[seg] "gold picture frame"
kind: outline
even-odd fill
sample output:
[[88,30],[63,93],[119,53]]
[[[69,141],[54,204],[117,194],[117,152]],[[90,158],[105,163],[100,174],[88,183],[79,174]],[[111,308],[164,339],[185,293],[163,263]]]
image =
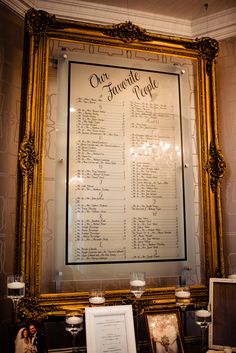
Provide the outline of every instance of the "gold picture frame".
[[[21,172],[19,179],[20,188],[19,205],[19,240],[18,255],[20,271],[25,274],[26,282],[26,298],[22,301],[18,312],[23,316],[29,316],[36,312],[38,317],[43,317],[64,312],[68,306],[75,306],[83,311],[88,304],[88,291],[82,286],[73,291],[59,292],[53,289],[48,292],[42,290],[42,284],[45,272],[50,273],[55,279],[56,289],[61,272],[54,273],[54,269],[45,270],[45,260],[43,256],[43,236],[43,223],[48,211],[45,207],[44,197],[47,190],[44,178],[45,168],[45,156],[47,152],[46,139],[47,94],[49,81],[49,67],[54,67],[57,63],[51,55],[51,49],[50,45],[60,41],[67,43],[76,43],[80,47],[93,45],[123,51],[129,56],[129,53],[139,53],[159,56],[164,59],[169,57],[182,58],[193,62],[195,69],[194,73],[196,85],[196,110],[197,118],[196,127],[198,144],[197,149],[199,165],[199,209],[198,209],[201,243],[201,266],[204,270],[204,275],[199,282],[191,287],[192,303],[205,303],[208,299],[208,279],[213,276],[224,276],[224,268],[221,202],[220,194],[221,188],[220,184],[225,171],[225,162],[219,146],[218,136],[215,74],[216,58],[218,51],[218,44],[216,40],[209,38],[191,39],[172,37],[149,32],[129,22],[112,25],[99,25],[58,19],[53,15],[40,10],[30,9],[26,15],[25,58],[24,69],[25,77],[23,91],[22,135],[19,150],[19,163]],[[157,307],[166,303],[175,304],[174,285],[164,286],[151,285],[146,290],[141,300],[141,308]],[[122,289],[115,287],[106,291],[106,304],[131,303],[132,299],[127,283]]]
[[149,340],[150,347],[151,353],[169,352],[170,351],[174,353],[185,353],[185,346],[183,333],[181,319],[181,315],[180,308],[174,308],[170,309],[166,308],[155,311],[145,312],[145,318]]

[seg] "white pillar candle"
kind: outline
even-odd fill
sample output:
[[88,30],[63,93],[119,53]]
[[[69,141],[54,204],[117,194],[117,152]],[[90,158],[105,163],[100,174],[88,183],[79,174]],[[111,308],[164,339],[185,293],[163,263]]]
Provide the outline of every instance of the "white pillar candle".
[[185,290],[179,290],[181,291],[177,291],[176,290],[175,295],[177,298],[181,298],[185,299],[190,298],[190,292]]
[[96,297],[91,297],[89,298],[89,302],[92,304],[101,304],[105,303],[105,299],[104,297],[100,297],[94,296]]
[[7,284],[7,287],[10,289],[20,289],[25,287],[25,283],[23,282],[19,282],[15,281],[17,282],[12,282]]
[[76,325],[80,324],[83,320],[81,317],[73,316],[69,317],[68,318],[67,316],[66,321],[67,324]]
[[206,317],[204,318],[209,317],[211,316],[211,313],[207,310],[202,309],[197,311],[196,312],[195,314],[199,317]]
[[145,281],[141,280],[132,280],[131,282],[130,280],[130,285],[133,286],[142,287],[140,286],[145,286]]

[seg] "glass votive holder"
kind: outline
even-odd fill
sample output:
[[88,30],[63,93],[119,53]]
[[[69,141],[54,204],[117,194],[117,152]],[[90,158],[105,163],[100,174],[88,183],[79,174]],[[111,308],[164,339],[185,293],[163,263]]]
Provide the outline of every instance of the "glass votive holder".
[[105,298],[104,291],[101,289],[91,289],[89,292],[89,303],[92,305],[103,305],[105,302]]
[[185,307],[189,304],[191,299],[191,295],[190,288],[187,286],[183,287],[179,287],[175,289],[175,292],[176,304],[184,308]]
[[76,311],[68,311],[65,317],[66,331],[70,332],[72,334],[76,334],[81,331],[82,331],[83,327],[83,319],[80,314]]
[[10,275],[8,276],[7,277],[7,297],[13,300],[19,300],[19,299],[24,297],[25,295],[25,284],[24,279],[22,275]]
[[137,299],[140,299],[143,293],[145,292],[145,288],[146,284],[145,277],[146,276],[145,272],[131,272],[130,275],[130,290],[134,295]]

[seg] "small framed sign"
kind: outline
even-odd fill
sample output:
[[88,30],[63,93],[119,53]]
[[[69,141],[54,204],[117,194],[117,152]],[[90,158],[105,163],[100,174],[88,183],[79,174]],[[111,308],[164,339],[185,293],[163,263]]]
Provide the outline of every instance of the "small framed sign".
[[136,353],[136,347],[132,306],[130,305],[124,305],[120,306],[113,306],[98,308],[95,307],[91,308],[85,308],[86,335],[87,347],[87,353],[103,353],[107,352],[112,353]]

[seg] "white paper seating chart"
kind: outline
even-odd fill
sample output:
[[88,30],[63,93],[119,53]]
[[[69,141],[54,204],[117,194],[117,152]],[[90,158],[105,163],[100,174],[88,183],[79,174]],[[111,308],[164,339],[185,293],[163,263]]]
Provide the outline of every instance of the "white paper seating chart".
[[185,241],[184,179],[182,153],[182,131],[179,75],[177,74],[123,67],[75,62],[69,62],[69,97],[68,140],[67,165],[68,169],[67,180],[67,264],[77,264],[171,260],[182,260],[186,258]]

